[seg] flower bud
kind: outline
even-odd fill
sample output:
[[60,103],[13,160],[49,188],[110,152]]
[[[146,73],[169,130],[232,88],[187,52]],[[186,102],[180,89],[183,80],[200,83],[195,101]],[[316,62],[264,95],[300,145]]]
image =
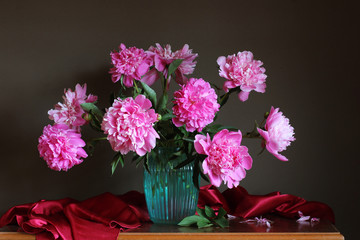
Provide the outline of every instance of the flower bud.
[[82,116],[82,117],[86,122],[90,122],[92,120],[92,116],[88,113],[84,113]]
[[264,117],[266,120],[269,115],[269,112],[266,112],[264,115]]

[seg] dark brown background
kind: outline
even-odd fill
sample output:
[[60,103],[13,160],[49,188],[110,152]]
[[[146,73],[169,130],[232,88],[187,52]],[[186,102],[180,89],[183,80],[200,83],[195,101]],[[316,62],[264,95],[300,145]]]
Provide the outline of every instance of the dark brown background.
[[0,215],[13,205],[45,199],[72,197],[80,200],[108,191],[118,194],[134,189],[142,192],[142,170],[127,162],[125,169],[119,169],[111,178],[110,165],[113,153],[106,142],[97,148],[94,156],[67,172],[55,172],[47,168],[45,162],[38,157],[37,140],[46,124],[50,123],[46,114],[61,98],[64,88],[74,88],[76,83],[87,83],[89,91],[99,96],[104,108],[113,85],[107,72],[110,66],[109,53],[121,43],[145,49],[157,42],[163,44],[170,43],[175,51],[187,43],[199,55],[195,76],[222,85],[223,81],[218,75],[216,60],[218,56],[232,54],[238,51],[251,50],[256,58],[262,60],[267,71],[267,90],[265,94],[251,93],[249,100],[242,104],[234,96],[222,110],[218,123],[239,127],[243,131],[251,130],[254,120],[261,121],[263,113],[272,106],[279,107],[290,120],[295,129],[296,140],[284,154],[289,158],[289,162],[281,162],[266,152],[258,157],[259,142],[252,140],[244,141],[254,159],[254,165],[241,185],[254,194],[263,194],[277,190],[329,204],[335,212],[338,227],[349,240],[359,238],[357,219],[359,214],[359,126],[359,69],[359,21],[355,4],[344,1],[150,1],[51,1],[0,1],[0,7],[1,151],[0,180]]

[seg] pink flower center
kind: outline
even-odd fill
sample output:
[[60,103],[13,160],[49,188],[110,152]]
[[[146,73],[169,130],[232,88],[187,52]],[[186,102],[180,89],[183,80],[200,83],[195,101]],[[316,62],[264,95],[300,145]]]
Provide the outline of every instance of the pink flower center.
[[226,173],[229,171],[232,171],[240,166],[241,166],[240,149],[240,147],[238,147],[230,145],[226,142],[225,142],[221,144],[212,144],[210,148],[208,150],[208,164],[209,168],[213,171],[214,174],[219,175]]
[[164,49],[162,50],[158,48],[156,49],[156,53],[165,60],[173,60],[175,56],[175,55],[172,51],[170,45],[166,45]]
[[141,49],[137,49],[136,47],[130,47],[132,48],[122,50],[121,52],[117,53],[111,53],[114,66],[116,67],[119,72],[126,75],[130,75],[134,73],[138,67],[146,57],[145,51]]
[[289,146],[291,142],[291,141],[295,140],[293,136],[294,132],[294,130],[289,123],[289,122],[288,118],[282,117],[277,121],[278,125],[273,125],[269,131],[270,138],[278,144],[278,151],[280,152],[286,150],[287,146]]
[[239,58],[235,58],[233,64],[233,71],[230,71],[229,76],[237,82],[242,85],[248,85],[248,86],[252,84],[253,80],[255,74],[253,70],[253,64],[244,61],[244,59]]

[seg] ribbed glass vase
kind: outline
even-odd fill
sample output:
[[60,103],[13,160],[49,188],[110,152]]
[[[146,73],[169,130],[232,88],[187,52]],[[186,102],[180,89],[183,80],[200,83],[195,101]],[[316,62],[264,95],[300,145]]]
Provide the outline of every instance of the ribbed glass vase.
[[157,148],[152,151],[156,151],[156,154],[152,154],[148,161],[148,169],[144,168],[144,189],[147,206],[150,218],[154,223],[169,224],[178,224],[184,217],[195,214],[199,194],[198,190],[193,183],[193,163],[188,164],[181,168],[177,169],[172,168],[178,164],[178,162],[169,161],[167,157],[171,155],[165,148]]

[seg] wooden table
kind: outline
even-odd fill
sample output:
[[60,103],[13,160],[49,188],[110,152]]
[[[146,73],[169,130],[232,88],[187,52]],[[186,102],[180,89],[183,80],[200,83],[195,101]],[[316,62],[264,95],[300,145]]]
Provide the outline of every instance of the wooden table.
[[[245,223],[240,219],[231,219],[229,228],[224,229],[211,227],[207,228],[199,229],[191,227],[181,227],[173,225],[146,224],[139,228],[120,233],[118,239],[131,240],[143,240],[147,239],[158,240],[172,239],[176,240],[185,239],[208,240],[295,240],[343,240],[344,238],[336,228],[329,222],[325,220],[318,222],[310,222],[298,223],[293,219],[289,219],[276,216],[266,216],[274,222],[270,228],[264,225],[253,223]],[[18,227],[12,226],[8,226],[0,229],[0,239],[17,240],[35,240],[35,236],[20,231]]]

